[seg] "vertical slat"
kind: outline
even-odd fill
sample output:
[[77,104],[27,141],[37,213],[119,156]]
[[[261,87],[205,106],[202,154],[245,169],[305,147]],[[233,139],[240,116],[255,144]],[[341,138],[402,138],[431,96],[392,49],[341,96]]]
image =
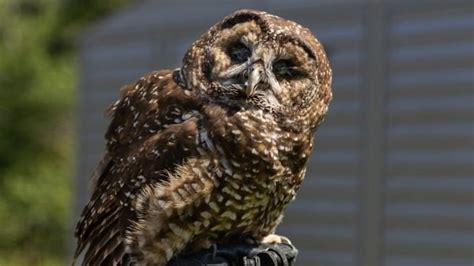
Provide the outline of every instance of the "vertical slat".
[[363,136],[362,143],[363,161],[359,192],[360,209],[359,218],[359,249],[357,266],[379,266],[383,259],[383,238],[381,233],[384,229],[383,224],[384,162],[384,136],[386,69],[386,55],[387,13],[384,3],[380,1],[370,1],[367,5],[367,10],[365,22],[366,27],[365,38],[366,45],[365,50],[365,75],[364,90],[360,100],[364,107]]

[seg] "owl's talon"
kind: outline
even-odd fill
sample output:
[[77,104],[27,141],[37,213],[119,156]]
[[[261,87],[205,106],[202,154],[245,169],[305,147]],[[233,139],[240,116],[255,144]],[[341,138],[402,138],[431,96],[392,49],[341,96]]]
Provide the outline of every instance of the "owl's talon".
[[216,258],[217,254],[217,244],[215,243],[213,243],[210,248],[212,249],[212,259],[214,260]]
[[275,234],[270,234],[263,238],[262,243],[269,244],[292,244],[290,240],[287,237]]

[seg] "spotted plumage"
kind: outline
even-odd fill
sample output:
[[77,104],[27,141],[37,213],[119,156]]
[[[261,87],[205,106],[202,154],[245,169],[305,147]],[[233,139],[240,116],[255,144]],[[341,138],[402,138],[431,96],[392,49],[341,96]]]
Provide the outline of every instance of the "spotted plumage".
[[287,205],[294,197],[304,177],[306,163],[312,149],[313,133],[322,121],[331,100],[331,70],[322,46],[307,29],[293,22],[259,11],[241,10],[235,12],[212,27],[186,52],[181,69],[154,71],[122,89],[120,99],[109,108],[112,121],[106,134],[107,151],[93,177],[94,192],[77,225],[75,234],[78,239],[76,257],[84,251],[84,265],[125,265],[132,262],[140,265],[164,265],[174,256],[195,251],[215,243],[238,241],[246,237],[261,241],[275,230]]

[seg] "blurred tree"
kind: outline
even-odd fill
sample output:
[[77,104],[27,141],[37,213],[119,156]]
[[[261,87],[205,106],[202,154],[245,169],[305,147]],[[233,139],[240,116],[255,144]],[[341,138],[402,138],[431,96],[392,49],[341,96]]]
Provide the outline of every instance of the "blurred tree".
[[66,265],[66,240],[70,225],[71,187],[73,171],[74,109],[74,93],[76,77],[75,64],[75,42],[80,31],[91,22],[96,20],[123,6],[128,0],[0,0],[0,7],[0,256],[0,265]]

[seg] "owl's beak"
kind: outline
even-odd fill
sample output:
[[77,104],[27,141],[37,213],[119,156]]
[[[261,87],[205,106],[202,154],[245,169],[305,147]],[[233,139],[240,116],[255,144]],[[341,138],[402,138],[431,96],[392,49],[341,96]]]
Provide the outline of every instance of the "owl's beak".
[[255,62],[255,63],[250,66],[249,65],[248,74],[249,72],[247,83],[246,81],[246,85],[245,92],[248,97],[249,96],[253,95],[255,91],[257,86],[262,80],[264,71],[264,67],[262,63],[260,62]]

